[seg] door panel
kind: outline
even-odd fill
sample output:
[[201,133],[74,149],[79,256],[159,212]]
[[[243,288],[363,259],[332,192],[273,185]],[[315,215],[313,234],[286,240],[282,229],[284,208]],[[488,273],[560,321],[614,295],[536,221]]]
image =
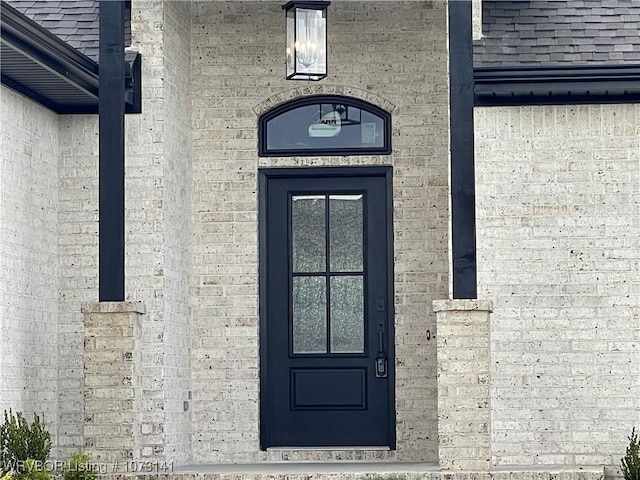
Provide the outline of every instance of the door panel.
[[291,369],[292,400],[291,405],[293,409],[305,408],[322,410],[328,408],[351,408],[366,409],[366,369],[328,368],[322,369],[312,368],[304,369]]
[[342,169],[313,169],[325,175],[307,176],[310,169],[289,170],[290,174],[262,178],[261,237],[261,439],[263,447],[394,446],[395,420],[393,410],[393,355],[391,299],[389,169],[377,167],[374,175],[326,175]]

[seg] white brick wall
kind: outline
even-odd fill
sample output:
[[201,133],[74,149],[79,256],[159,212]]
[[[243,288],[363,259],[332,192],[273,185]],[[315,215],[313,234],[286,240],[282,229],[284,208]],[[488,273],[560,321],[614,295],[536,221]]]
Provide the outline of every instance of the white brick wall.
[[126,302],[85,302],[81,305],[84,316],[84,383],[85,401],[83,434],[85,447],[82,451],[89,455],[93,463],[103,469],[108,465],[111,472],[127,471],[127,462],[134,459],[139,460],[134,454],[143,438],[139,412],[141,405],[140,384],[141,350],[139,346],[141,335],[141,318],[145,311],[142,303]]
[[192,181],[191,162],[191,119],[190,56],[191,52],[190,37],[191,2],[167,2],[165,6],[164,23],[164,49],[166,73],[165,77],[167,120],[167,127],[165,139],[165,158],[163,179],[165,216],[164,267],[165,372],[166,384],[165,413],[166,457],[177,463],[187,463],[190,455],[190,422],[189,413],[184,411],[183,402],[187,400],[190,387],[190,368],[189,291],[191,268],[191,185]]
[[491,466],[491,447],[490,358],[490,314],[492,307],[491,302],[480,300],[435,300],[433,306],[436,313],[438,330],[437,343],[438,391],[438,429],[439,465],[442,470],[489,471]]
[[164,44],[164,1],[143,1],[132,3],[132,46],[143,55],[142,74],[144,80],[142,96],[142,113],[138,115],[128,115],[126,123],[126,203],[127,213],[125,230],[126,250],[126,272],[125,287],[127,300],[136,300],[144,302],[147,312],[143,319],[141,348],[142,362],[141,428],[145,434],[138,450],[134,452],[134,458],[163,458],[165,439],[163,428],[165,395],[164,390],[164,337],[165,333],[164,314],[164,191],[165,139],[169,138],[165,119],[172,114],[165,109],[165,81],[166,73],[163,56]]
[[23,412],[30,420],[33,413],[43,414],[54,441],[58,424],[57,413],[58,323],[58,246],[57,242],[58,224],[58,191],[57,172],[59,159],[58,120],[55,114],[2,85],[0,91],[0,239],[0,367],[0,411],[10,408]]
[[482,29],[483,7],[483,0],[472,0],[472,34],[474,40],[478,40],[482,38]]
[[188,296],[190,267],[191,214],[190,121],[190,2],[133,1],[132,14],[133,47],[143,54],[143,113],[127,117],[127,250],[126,287],[128,299],[143,301],[147,310],[142,330],[142,445],[135,457],[167,458],[178,462],[186,462],[189,456],[190,429],[189,414],[183,410],[183,402],[188,399],[190,381],[189,366],[189,324]]
[[632,426],[640,420],[640,190],[640,105],[595,105],[591,106],[549,106],[476,109],[476,143],[479,297],[494,299],[495,308],[492,317],[492,364],[493,460],[496,465],[601,464],[618,466]]
[[[198,462],[236,462],[283,458],[305,460],[374,458],[371,453],[337,452],[259,453],[258,405],[257,228],[257,166],[294,165],[394,164],[394,198],[398,451],[374,456],[411,460],[437,461],[435,342],[426,340],[425,332],[436,324],[430,301],[447,296],[448,272],[447,252],[448,204],[448,117],[446,15],[444,2],[332,2],[329,15],[330,76],[318,84],[303,84],[284,81],[284,20],[281,2],[225,2],[205,1],[192,4],[193,165],[194,177],[194,248],[192,365],[193,385],[193,461]],[[347,94],[359,92],[383,98],[395,107],[393,119],[393,155],[389,156],[261,159],[257,158],[257,119],[252,110],[275,97],[284,101],[296,86],[301,94],[328,92]]]
[[58,238],[59,286],[58,306],[59,314],[59,363],[58,380],[60,452],[62,459],[83,446],[84,397],[83,392],[83,358],[84,326],[80,306],[82,302],[97,300],[98,230],[98,184],[97,180],[98,164],[98,119],[96,115],[58,116],[61,159],[58,170],[59,185]]

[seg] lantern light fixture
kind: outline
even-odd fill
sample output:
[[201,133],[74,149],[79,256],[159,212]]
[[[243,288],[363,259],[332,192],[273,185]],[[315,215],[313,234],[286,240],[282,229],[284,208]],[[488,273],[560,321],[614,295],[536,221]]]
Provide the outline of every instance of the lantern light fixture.
[[321,1],[309,0],[305,1],[291,0],[283,6],[286,14],[286,80],[305,80],[318,81],[327,76],[327,7],[331,5],[329,1]]

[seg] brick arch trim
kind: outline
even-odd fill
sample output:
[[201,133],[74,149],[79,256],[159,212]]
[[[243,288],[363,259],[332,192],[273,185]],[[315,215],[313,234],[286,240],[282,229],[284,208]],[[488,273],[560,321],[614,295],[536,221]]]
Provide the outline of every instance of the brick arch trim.
[[277,93],[259,103],[253,109],[254,113],[259,117],[266,112],[281,104],[294,99],[307,96],[322,95],[334,95],[350,97],[365,101],[378,107],[390,113],[394,111],[396,107],[393,103],[383,97],[365,90],[353,87],[337,85],[306,85]]

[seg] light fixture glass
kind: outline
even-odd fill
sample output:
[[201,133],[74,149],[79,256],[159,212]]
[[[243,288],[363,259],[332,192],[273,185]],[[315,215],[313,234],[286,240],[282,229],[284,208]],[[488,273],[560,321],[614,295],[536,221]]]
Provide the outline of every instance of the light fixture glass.
[[282,7],[286,12],[286,78],[292,80],[308,80],[317,81],[327,76],[327,8],[331,3],[327,1],[294,1],[289,2]]

